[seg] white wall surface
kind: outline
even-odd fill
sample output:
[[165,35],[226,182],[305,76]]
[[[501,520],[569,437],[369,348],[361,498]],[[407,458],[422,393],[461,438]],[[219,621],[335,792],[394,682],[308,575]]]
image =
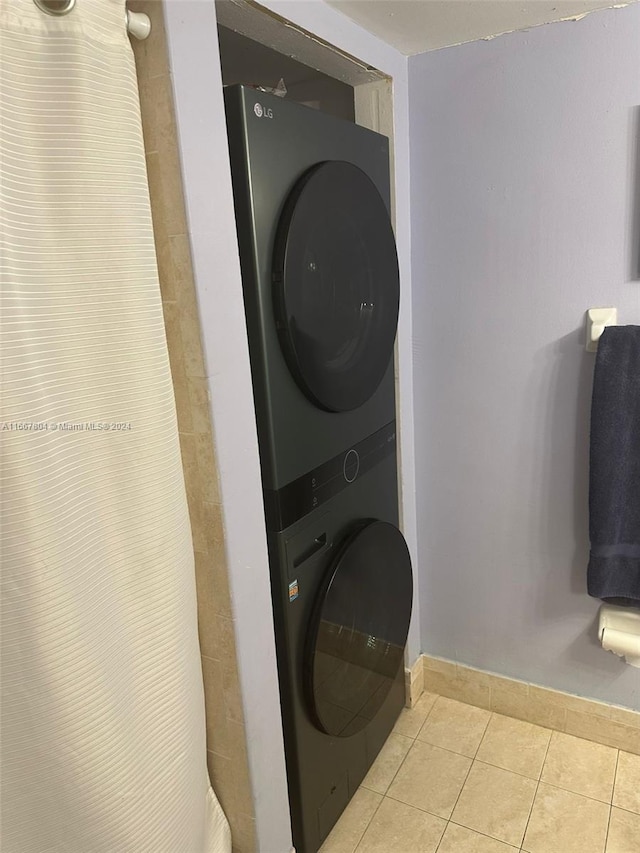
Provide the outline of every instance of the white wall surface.
[[586,594],[588,451],[590,397],[594,356],[583,349],[584,312],[591,306],[618,305],[620,323],[640,324],[640,290],[637,255],[640,238],[638,144],[640,89],[640,6],[595,13],[578,23],[562,23],[413,57],[409,61],[416,464],[423,651],[543,685],[640,709],[640,673],[597,645],[595,621],[599,603]]
[[[237,646],[259,846],[261,853],[289,853],[291,840],[281,725],[258,454],[224,116],[214,3],[197,0],[165,0],[165,13],[194,270],[202,325],[224,512],[226,544],[237,633]],[[411,323],[407,81],[407,59],[317,0],[306,2],[266,2],[265,6],[362,60],[394,76],[397,144],[396,194],[399,256],[404,289],[399,332],[401,383],[404,520],[405,533],[414,556],[416,539],[413,476],[413,425],[410,333]],[[417,610],[410,638],[413,657],[420,651]]]
[[168,0],[164,8],[193,265],[202,328],[223,507],[226,546],[236,631],[236,640],[259,849],[268,853],[289,853],[291,837],[278,686],[257,441],[227,145],[214,4],[197,0]]

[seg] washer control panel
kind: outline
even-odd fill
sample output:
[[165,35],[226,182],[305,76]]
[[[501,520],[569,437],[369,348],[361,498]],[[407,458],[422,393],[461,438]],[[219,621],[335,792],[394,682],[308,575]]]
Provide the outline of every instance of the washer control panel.
[[396,425],[393,421],[369,437],[305,475],[276,491],[270,490],[265,491],[265,501],[268,526],[270,530],[280,531],[315,509],[348,486],[387,456],[396,453]]

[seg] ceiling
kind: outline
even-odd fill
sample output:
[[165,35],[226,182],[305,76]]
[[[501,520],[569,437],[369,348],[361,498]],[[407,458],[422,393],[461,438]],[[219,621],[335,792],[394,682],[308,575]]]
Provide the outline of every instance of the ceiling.
[[325,0],[328,4],[404,54],[410,55],[466,42],[482,39],[555,21],[578,18],[594,10],[627,5],[637,0],[617,3],[613,0]]

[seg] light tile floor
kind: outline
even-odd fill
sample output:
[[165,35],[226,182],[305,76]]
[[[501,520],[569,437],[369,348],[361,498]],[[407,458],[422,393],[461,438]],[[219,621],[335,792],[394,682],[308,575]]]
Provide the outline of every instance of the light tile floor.
[[412,710],[404,710],[382,751],[323,847],[321,853],[531,853],[640,853],[640,757],[444,698],[425,693]]

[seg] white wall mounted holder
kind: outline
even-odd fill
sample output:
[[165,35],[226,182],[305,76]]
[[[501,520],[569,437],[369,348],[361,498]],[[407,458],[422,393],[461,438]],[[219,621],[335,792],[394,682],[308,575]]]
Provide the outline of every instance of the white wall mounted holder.
[[593,352],[597,351],[598,341],[606,326],[613,326],[617,325],[617,307],[604,307],[600,308],[592,308],[587,311],[586,336],[586,351]]
[[151,21],[148,15],[144,13],[134,12],[126,10],[126,21],[128,33],[138,40],[142,40],[147,39],[151,31]]
[[598,635],[603,648],[625,658],[626,662],[635,667],[640,667],[640,610],[634,608],[605,604],[600,607]]

